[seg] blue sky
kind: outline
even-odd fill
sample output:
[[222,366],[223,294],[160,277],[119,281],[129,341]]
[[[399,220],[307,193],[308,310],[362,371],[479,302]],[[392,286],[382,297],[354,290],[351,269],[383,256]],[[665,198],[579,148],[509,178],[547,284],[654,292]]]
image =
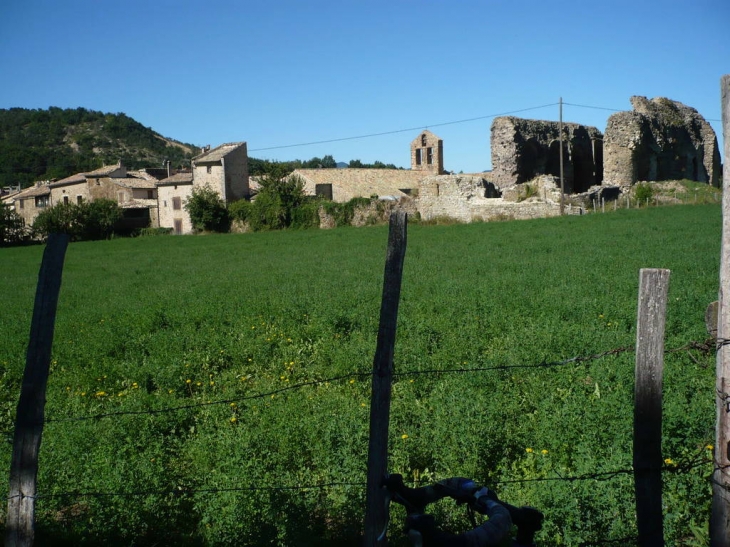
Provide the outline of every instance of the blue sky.
[[[537,1],[501,0],[230,0],[124,0],[3,0],[0,4],[0,108],[82,107],[105,112],[123,112],[167,137],[199,145],[247,140],[250,156],[280,160],[332,155],[339,161],[379,161],[409,167],[409,143],[425,127],[443,138],[445,165],[448,170],[475,172],[491,168],[489,133],[492,116],[525,109],[516,116],[558,120],[558,99],[577,105],[630,110],[630,95],[665,96],[696,108],[712,125],[721,140],[720,77],[730,72],[729,0]],[[564,120],[596,126],[602,131],[611,111],[565,105]],[[377,134],[384,135],[304,146],[275,147]]]

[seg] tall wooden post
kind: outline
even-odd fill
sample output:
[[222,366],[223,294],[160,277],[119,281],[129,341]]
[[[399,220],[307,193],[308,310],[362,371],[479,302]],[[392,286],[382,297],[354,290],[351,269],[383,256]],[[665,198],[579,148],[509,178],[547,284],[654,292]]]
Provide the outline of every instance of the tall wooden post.
[[560,215],[564,216],[564,207],[565,203],[564,194],[564,182],[563,149],[563,125],[562,120],[563,104],[562,97],[560,97],[559,102],[559,143],[560,153],[559,160],[560,182]]
[[730,75],[724,75],[721,80],[721,94],[724,152],[723,186],[722,203],[723,219],[717,333],[718,341],[716,372],[716,439],[714,449],[714,470],[712,478],[713,497],[710,524],[710,547],[730,547],[730,348],[727,341],[730,337]]
[[49,371],[57,305],[62,276],[63,264],[68,243],[68,234],[51,234],[48,239],[40,270],[34,305],[26,363],[16,417],[13,450],[11,460],[5,542],[7,547],[29,547],[33,545],[35,529],[35,502],[38,456],[43,428],[46,387]]
[[640,278],[637,329],[633,457],[639,546],[644,547],[660,547],[664,546],[662,500],[662,395],[665,316],[670,271],[663,269],[641,269]]
[[370,428],[366,500],[366,510],[364,526],[364,547],[387,546],[387,536],[377,541],[388,521],[388,509],[386,505],[386,493],[381,483],[387,471],[388,437],[391,388],[396,328],[403,266],[406,248],[407,215],[400,210],[391,214],[380,315],[380,322],[373,368],[372,391],[370,413]]

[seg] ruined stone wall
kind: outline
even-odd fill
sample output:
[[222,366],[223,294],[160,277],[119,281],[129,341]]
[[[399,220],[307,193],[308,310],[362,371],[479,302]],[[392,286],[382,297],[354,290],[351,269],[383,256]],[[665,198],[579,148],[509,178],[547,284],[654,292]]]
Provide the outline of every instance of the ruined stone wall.
[[630,101],[635,110],[613,114],[607,121],[604,143],[604,178],[607,185],[630,185],[640,181],[686,179],[709,183],[719,187],[721,165],[717,139],[713,129],[696,110],[681,103],[664,98],[649,99],[635,95]]
[[[541,175],[549,175],[560,176],[560,145],[559,122],[531,120],[508,116],[495,118],[491,128],[491,150],[493,171],[490,176],[500,188],[525,182]],[[567,193],[580,192],[603,181],[602,163],[603,150],[601,145],[603,136],[597,128],[573,123],[563,123],[563,156],[565,189]]]
[[416,203],[418,212],[423,220],[429,220],[441,217],[447,217],[463,222],[499,220],[540,218],[559,215],[559,204],[551,201],[539,200],[511,201],[498,197],[499,192],[493,183],[479,176],[457,175],[430,176],[421,182]]

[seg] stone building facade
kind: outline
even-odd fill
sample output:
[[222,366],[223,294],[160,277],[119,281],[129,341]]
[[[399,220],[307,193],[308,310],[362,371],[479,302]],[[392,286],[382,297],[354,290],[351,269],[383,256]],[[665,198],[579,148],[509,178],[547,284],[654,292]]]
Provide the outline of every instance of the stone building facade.
[[[495,118],[491,127],[491,153],[493,170],[490,177],[500,188],[528,181],[540,175],[549,175],[560,176],[560,143],[559,122],[531,120],[508,116]],[[601,184],[603,177],[603,136],[597,128],[573,123],[563,123],[563,166],[565,191],[569,193],[582,192],[594,185]]]
[[164,179],[157,183],[159,220],[159,226],[172,229],[174,234],[179,235],[190,233],[194,230],[188,214],[184,209],[184,204],[191,195],[193,188],[193,176],[191,172],[181,172]]
[[246,142],[235,142],[223,144],[211,150],[207,150],[192,160],[193,180],[196,187],[208,186],[215,191],[220,194],[222,200],[226,203],[250,197],[247,148]]
[[438,136],[427,130],[423,130],[411,143],[411,170],[421,172],[425,171],[429,173],[439,175],[444,173],[443,146],[443,142]]
[[712,127],[696,110],[681,103],[664,98],[654,98],[650,100],[645,97],[635,96],[630,99],[634,110],[613,114],[608,118],[604,143],[604,176],[607,184],[620,186],[633,184],[639,181],[651,181],[687,179],[719,186],[721,174],[721,163],[717,139]]

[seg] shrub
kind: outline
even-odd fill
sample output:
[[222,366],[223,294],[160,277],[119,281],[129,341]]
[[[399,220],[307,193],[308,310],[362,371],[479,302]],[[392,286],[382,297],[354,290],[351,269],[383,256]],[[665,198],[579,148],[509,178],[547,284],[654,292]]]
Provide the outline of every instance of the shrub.
[[26,232],[24,219],[13,209],[3,204],[0,204],[0,245],[14,244],[18,243],[24,239]]
[[250,201],[243,199],[233,202],[228,205],[228,210],[231,220],[235,220],[239,221],[244,222],[248,220],[252,210],[253,205]]
[[92,202],[83,202],[79,204],[66,204],[60,203],[41,212],[36,218],[32,226],[34,234],[39,237],[45,238],[51,233],[68,233],[72,239],[84,239],[88,240],[105,239],[111,236],[114,226],[122,216],[121,210],[115,201],[107,199],[100,199]]
[[288,176],[285,170],[279,165],[272,165],[266,175],[260,178],[261,189],[252,205],[247,219],[252,229],[256,231],[294,227],[309,227],[315,223],[312,211],[297,213],[295,223],[295,211],[306,203],[307,199],[304,193],[304,182],[299,176]]
[[654,194],[654,188],[648,183],[640,183],[635,186],[634,191],[635,198],[639,204],[640,207],[642,203],[645,203],[653,198]]
[[230,217],[229,212],[219,194],[207,186],[202,188],[195,188],[190,197],[185,201],[184,208],[189,214],[193,227],[199,231],[227,232],[230,228]]

